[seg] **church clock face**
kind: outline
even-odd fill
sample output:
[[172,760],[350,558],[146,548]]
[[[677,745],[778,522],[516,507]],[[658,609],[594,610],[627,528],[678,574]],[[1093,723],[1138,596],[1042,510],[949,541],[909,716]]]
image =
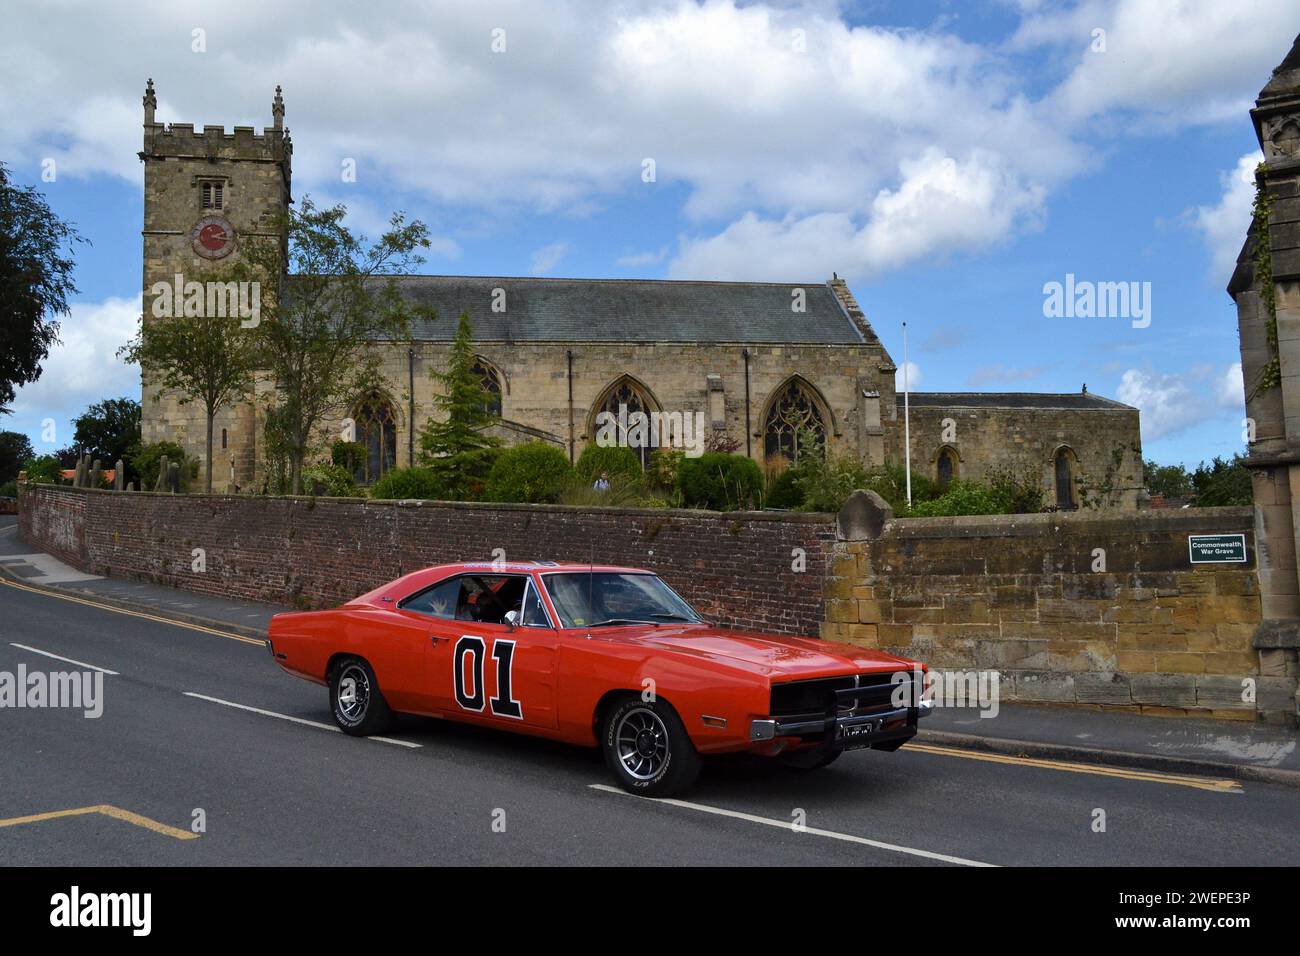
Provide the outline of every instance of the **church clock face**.
[[196,254],[208,259],[220,259],[231,253],[234,249],[235,233],[233,226],[222,216],[208,216],[199,220],[190,231],[191,246]]

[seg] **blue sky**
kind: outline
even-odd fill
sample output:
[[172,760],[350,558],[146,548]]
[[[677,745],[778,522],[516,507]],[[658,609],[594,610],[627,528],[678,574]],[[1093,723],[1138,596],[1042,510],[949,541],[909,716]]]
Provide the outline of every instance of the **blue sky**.
[[[162,122],[268,126],[273,87],[282,84],[295,145],[295,195],[348,203],[356,226],[373,231],[392,208],[428,221],[436,237],[423,271],[434,273],[819,281],[843,275],[898,363],[907,321],[916,389],[1094,391],[1141,407],[1146,457],[1187,464],[1240,450],[1243,411],[1234,309],[1223,288],[1247,226],[1257,145],[1246,111],[1300,27],[1300,15],[1286,3],[1029,2],[951,3],[391,3],[367,8],[293,1],[282,4],[72,3],[15,13],[0,45],[0,157],[93,243],[78,252],[78,297],[42,381],[23,389],[3,427],[26,432],[40,451],[68,443],[71,418],[99,398],[138,393],[137,375],[113,358],[138,312],[141,244],[140,101],[146,76],[155,78]],[[1137,329],[1125,318],[1044,318],[1043,286],[1070,273],[1083,280],[1151,283],[1151,325]],[[356,183],[340,180],[344,160],[356,160]],[[43,420],[56,421],[55,442],[42,443]],[[655,182],[642,181],[643,159],[655,159]],[[55,181],[41,182],[42,162],[54,160]],[[490,48],[501,29],[505,51]]]

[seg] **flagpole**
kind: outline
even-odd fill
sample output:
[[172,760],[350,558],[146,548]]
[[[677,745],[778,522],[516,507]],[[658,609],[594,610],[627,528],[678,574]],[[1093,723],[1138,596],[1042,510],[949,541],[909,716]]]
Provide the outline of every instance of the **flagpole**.
[[907,336],[907,324],[903,321],[903,338],[904,360],[903,374],[904,382],[904,429],[906,488],[906,498],[909,509],[912,503],[911,473],[910,462],[910,419],[909,370]]

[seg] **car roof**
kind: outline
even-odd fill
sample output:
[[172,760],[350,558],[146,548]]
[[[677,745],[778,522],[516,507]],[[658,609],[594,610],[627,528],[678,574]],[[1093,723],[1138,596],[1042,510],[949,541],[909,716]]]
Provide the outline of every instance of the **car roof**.
[[522,562],[485,562],[466,562],[433,566],[423,569],[427,571],[444,570],[455,572],[468,571],[491,571],[513,573],[552,573],[573,572],[626,573],[647,574],[654,573],[644,569],[622,566],[583,563],[542,561]]

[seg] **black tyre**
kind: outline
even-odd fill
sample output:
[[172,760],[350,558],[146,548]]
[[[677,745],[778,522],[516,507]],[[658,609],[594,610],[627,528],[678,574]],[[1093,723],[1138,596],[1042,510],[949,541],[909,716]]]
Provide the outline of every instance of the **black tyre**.
[[809,771],[823,768],[834,762],[843,751],[838,748],[828,748],[823,745],[813,748],[788,752],[778,755],[777,760],[784,766],[790,769],[800,771]]
[[633,793],[649,797],[670,796],[687,788],[697,779],[701,766],[701,759],[676,712],[663,701],[645,702],[638,696],[630,696],[614,703],[605,715],[602,726],[601,743],[606,765],[621,787]]
[[329,674],[329,688],[332,714],[338,727],[349,735],[366,736],[381,733],[391,725],[392,713],[381,693],[373,670],[365,659],[353,657],[340,660]]

